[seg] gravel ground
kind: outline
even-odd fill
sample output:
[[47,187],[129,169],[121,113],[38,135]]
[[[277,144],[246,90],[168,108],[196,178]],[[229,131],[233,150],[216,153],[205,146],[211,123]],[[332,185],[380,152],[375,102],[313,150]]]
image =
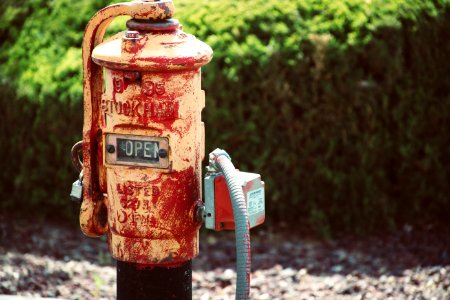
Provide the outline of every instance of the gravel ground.
[[[361,238],[344,237],[328,241],[305,238],[303,234],[293,232],[287,233],[283,230],[271,231],[264,227],[252,232],[252,258],[251,299],[450,299],[450,234],[431,227],[419,230],[406,226],[400,231],[392,235]],[[49,297],[64,299],[115,299],[115,272],[114,261],[110,258],[105,240],[84,238],[76,226],[20,221],[9,221],[0,217],[0,294]],[[193,261],[193,299],[234,299],[235,274],[234,269],[234,237],[232,233],[202,232],[199,257]]]

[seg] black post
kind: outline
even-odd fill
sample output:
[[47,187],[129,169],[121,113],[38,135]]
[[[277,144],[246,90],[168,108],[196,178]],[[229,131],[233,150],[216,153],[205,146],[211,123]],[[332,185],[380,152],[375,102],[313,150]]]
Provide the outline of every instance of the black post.
[[144,299],[161,300],[173,299],[182,300],[192,300],[192,261],[189,261],[183,265],[175,267],[151,267],[127,262],[117,261],[117,300],[146,300]]

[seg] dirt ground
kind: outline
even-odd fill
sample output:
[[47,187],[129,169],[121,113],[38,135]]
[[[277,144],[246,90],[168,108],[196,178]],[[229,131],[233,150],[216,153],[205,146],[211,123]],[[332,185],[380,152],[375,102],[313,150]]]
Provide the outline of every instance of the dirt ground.
[[[407,225],[395,234],[357,238],[347,236],[331,240],[320,240],[308,238],[302,234],[279,229],[261,228],[252,232],[252,254],[251,299],[446,299],[450,299],[450,234],[431,226],[419,230]],[[76,225],[62,225],[57,223],[20,220],[10,220],[0,217],[0,294],[48,297],[63,299],[114,299],[116,278],[115,263],[109,255],[105,239],[91,239],[83,236]],[[213,299],[234,299],[235,277],[235,250],[233,233],[201,232],[200,255],[193,262],[193,298],[202,300]]]

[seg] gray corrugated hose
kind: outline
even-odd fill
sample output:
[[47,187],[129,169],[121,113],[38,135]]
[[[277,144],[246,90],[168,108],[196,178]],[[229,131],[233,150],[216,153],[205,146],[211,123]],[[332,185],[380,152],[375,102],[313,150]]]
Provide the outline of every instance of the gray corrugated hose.
[[238,181],[237,172],[229,156],[226,151],[220,149],[216,149],[209,156],[211,166],[223,173],[228,187],[232,204],[235,227],[236,249],[236,271],[237,275],[236,292],[236,299],[239,300],[249,299],[251,262],[250,249],[250,240],[248,214],[244,195],[241,183]]

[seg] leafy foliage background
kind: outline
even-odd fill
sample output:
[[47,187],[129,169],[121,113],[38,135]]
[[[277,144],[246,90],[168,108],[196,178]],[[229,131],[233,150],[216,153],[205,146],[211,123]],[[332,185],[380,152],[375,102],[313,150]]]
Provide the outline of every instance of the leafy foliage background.
[[[214,48],[214,59],[203,71],[203,87],[208,95],[205,112],[207,151],[220,147],[226,149],[241,170],[260,172],[266,183],[266,203],[268,220],[312,228],[324,236],[340,231],[362,233],[395,228],[405,223],[421,225],[432,223],[449,226],[450,208],[450,136],[448,132],[450,115],[450,2],[445,0],[399,0],[391,1],[340,0],[295,0],[289,1],[263,0],[241,1],[176,0],[176,16],[184,26],[185,31],[194,34]],[[0,175],[0,206],[4,212],[45,217],[76,217],[76,208],[67,200],[71,184],[77,176],[70,163],[70,147],[81,138],[82,120],[82,94],[81,45],[84,27],[94,13],[111,2],[106,0],[2,1],[0,24],[0,88],[0,152],[2,171]],[[124,19],[119,19],[110,27],[110,33],[124,29]]]

